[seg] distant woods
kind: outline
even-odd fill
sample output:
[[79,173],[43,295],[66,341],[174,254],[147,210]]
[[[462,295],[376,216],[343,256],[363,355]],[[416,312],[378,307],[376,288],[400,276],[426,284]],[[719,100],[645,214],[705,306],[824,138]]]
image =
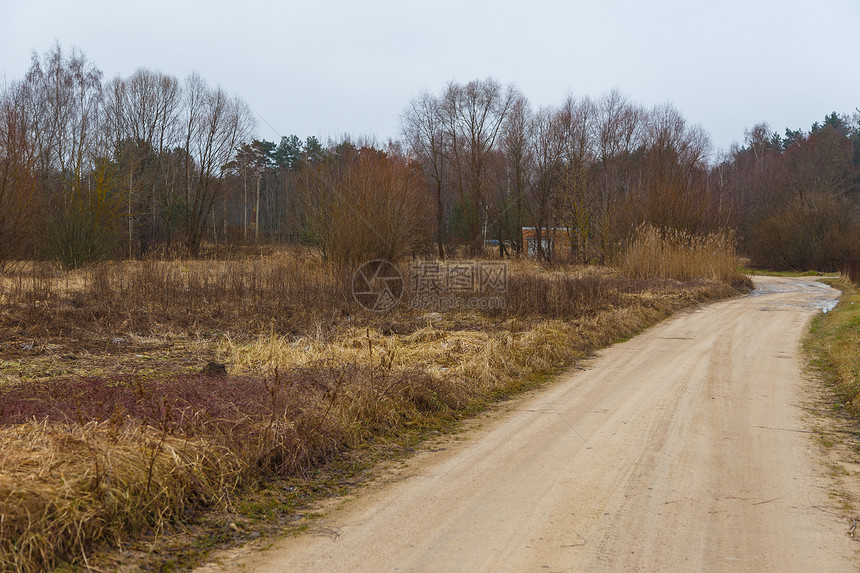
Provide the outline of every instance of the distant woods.
[[860,202],[860,111],[852,116],[839,116],[834,112],[812,125],[808,132],[786,129],[783,137],[764,124],[757,125],[747,132],[745,146],[733,149],[730,155],[712,170],[714,182],[733,203],[732,225],[738,228],[743,250],[751,257],[753,264],[767,268],[801,270],[809,269],[838,270],[843,256],[860,248],[860,218],[857,213]]
[[[860,111],[852,117],[831,114],[807,132],[786,130],[784,138],[761,124],[747,132],[744,146],[734,147],[714,165],[709,138],[699,127],[689,125],[677,109],[667,104],[645,109],[614,90],[594,99],[568,97],[561,105],[534,109],[519,91],[490,80],[448,85],[438,94],[423,93],[412,101],[403,114],[404,140],[425,174],[425,185],[434,202],[435,240],[439,256],[456,244],[475,252],[489,239],[516,254],[528,248],[529,254],[550,261],[555,257],[582,262],[612,260],[640,225],[702,237],[727,229],[739,237],[741,249],[754,265],[777,269],[837,269],[843,256],[860,242]],[[522,245],[522,227],[534,227],[532,245]]]
[[110,258],[133,258],[171,254],[199,255],[225,245],[292,242],[315,246],[324,257],[345,265],[371,258],[395,259],[412,255],[446,257],[453,253],[537,257],[546,261],[611,262],[640,225],[704,236],[723,229],[733,230],[753,264],[778,269],[832,269],[858,241],[858,205],[860,201],[860,116],[828,115],[807,132],[786,130],[783,137],[762,124],[748,131],[745,142],[714,163],[708,135],[691,124],[670,104],[644,108],[614,90],[595,98],[570,96],[556,106],[534,108],[520,91],[490,79],[448,84],[436,93],[422,93],[409,102],[401,116],[402,140],[382,145],[345,138],[326,142],[290,135],[275,143],[255,138],[255,122],[247,104],[194,74],[183,80],[147,69],[105,81],[100,70],[81,53],[56,47],[41,57],[35,54],[26,77],[0,87],[0,263],[27,258],[47,259],[71,268]]
[[[708,181],[709,139],[699,128],[688,125],[677,110],[668,104],[647,109],[630,102],[619,91],[612,91],[597,99],[568,97],[561,105],[533,109],[526,98],[513,87],[504,88],[491,79],[464,84],[449,84],[437,95],[426,93],[413,100],[403,116],[405,141],[415,161],[420,163],[435,203],[434,219],[439,257],[453,245],[463,245],[474,255],[490,240],[499,244],[499,254],[529,254],[551,262],[555,258],[604,262],[641,222],[693,232],[709,231],[729,223],[731,211]],[[524,246],[522,227],[533,227],[533,244]]]

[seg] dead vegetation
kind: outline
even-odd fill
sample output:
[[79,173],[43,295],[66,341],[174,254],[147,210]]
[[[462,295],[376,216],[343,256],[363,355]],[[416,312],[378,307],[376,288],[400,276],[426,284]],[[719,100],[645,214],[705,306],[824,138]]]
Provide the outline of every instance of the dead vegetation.
[[674,229],[661,229],[649,224],[644,224],[637,228],[622,251],[619,267],[624,274],[633,278],[647,279],[657,277],[671,278],[676,280],[687,281],[696,278],[703,278],[722,281],[738,285],[749,284],[749,279],[740,273],[740,257],[737,250],[735,236],[731,230],[725,229],[710,233],[697,235]]
[[[402,435],[443,428],[493,400],[534,385],[538,375],[554,371],[599,347],[629,336],[681,308],[737,293],[728,283],[715,280],[626,279],[609,269],[582,268],[546,269],[527,262],[510,263],[505,307],[471,312],[428,312],[403,305],[383,315],[362,310],[350,297],[348,274],[298,253],[282,252],[237,260],[109,263],[68,273],[38,264],[6,275],[2,287],[0,399],[0,569],[38,571],[65,561],[84,563],[92,549],[118,545],[146,530],[157,534],[169,524],[187,520],[192,509],[229,507],[239,495],[274,477],[303,476],[343,452]],[[228,376],[201,375],[201,367],[212,359],[228,364]]]

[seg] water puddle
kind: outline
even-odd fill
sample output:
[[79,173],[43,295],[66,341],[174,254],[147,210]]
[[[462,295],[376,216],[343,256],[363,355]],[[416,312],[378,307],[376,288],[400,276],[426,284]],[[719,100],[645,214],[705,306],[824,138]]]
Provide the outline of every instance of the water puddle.
[[839,301],[839,292],[823,283],[815,281],[788,278],[780,280],[756,281],[756,289],[748,295],[755,298],[773,295],[795,293],[799,295],[796,299],[789,301],[772,302],[768,301],[768,307],[763,307],[756,310],[782,310],[786,307],[802,308],[812,310],[816,310],[826,313],[832,310]]

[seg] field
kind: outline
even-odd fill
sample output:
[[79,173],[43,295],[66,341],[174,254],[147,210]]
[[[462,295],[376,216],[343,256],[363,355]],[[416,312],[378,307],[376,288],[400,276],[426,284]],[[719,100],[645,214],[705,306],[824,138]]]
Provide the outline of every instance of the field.
[[[358,469],[385,451],[446,428],[497,400],[544,382],[546,377],[598,348],[626,338],[682,308],[733,295],[750,287],[747,279],[737,274],[681,279],[652,276],[631,279],[607,267],[542,267],[524,260],[507,263],[503,307],[461,311],[410,307],[406,299],[390,312],[370,312],[357,304],[351,289],[352,273],[335,269],[303,250],[279,250],[212,260],[110,262],[77,271],[60,271],[48,264],[20,264],[2,276],[0,378],[0,568],[34,571],[67,563],[81,565],[106,548],[142,548],[164,567],[158,539],[164,532],[192,528],[210,513],[267,514],[255,500],[255,493],[277,481],[290,480],[286,502],[296,503],[327,488],[319,479],[321,469],[347,461]],[[401,274],[410,277],[410,263],[402,263]],[[226,538],[241,528],[231,521]]]

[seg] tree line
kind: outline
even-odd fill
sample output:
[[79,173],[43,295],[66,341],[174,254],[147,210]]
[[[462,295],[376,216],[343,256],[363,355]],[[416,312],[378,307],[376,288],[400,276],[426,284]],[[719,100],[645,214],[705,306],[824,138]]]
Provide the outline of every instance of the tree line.
[[838,270],[842,259],[860,246],[860,110],[852,116],[831,113],[821,122],[815,122],[808,131],[786,129],[783,136],[762,123],[747,131],[745,145],[734,148],[726,158],[713,168],[714,185],[732,202],[732,225],[738,229],[743,248],[755,265],[775,269],[805,269]]
[[560,105],[534,108],[517,88],[489,79],[447,84],[437,93],[423,92],[408,103],[401,116],[402,138],[385,144],[348,138],[327,142],[291,135],[274,142],[255,138],[255,124],[247,104],[193,74],[183,80],[146,69],[105,82],[100,71],[82,54],[57,47],[43,56],[34,55],[27,75],[0,90],[0,261],[43,257],[73,267],[108,258],[138,257],[178,250],[196,256],[211,245],[296,242],[315,246],[327,258],[346,265],[373,257],[394,259],[412,254],[444,258],[455,252],[482,255],[490,242],[501,256],[523,256],[523,227],[533,228],[534,255],[552,263],[556,258],[584,263],[609,261],[640,224],[698,234],[732,227],[753,264],[778,268],[834,268],[860,237],[860,113],[850,117],[831,113],[807,132],[787,129],[782,137],[761,124],[747,132],[745,142],[712,163],[709,136],[669,104],[646,108],[613,89],[597,98],[568,96]]
[[698,127],[689,125],[674,106],[664,105],[647,109],[631,102],[615,89],[597,99],[568,97],[560,106],[533,109],[526,98],[512,86],[505,88],[491,79],[463,84],[450,83],[440,94],[425,93],[413,100],[403,116],[405,141],[422,166],[435,200],[436,242],[439,256],[444,256],[446,244],[463,243],[475,254],[487,236],[499,241],[501,252],[508,243],[516,253],[523,250],[521,227],[535,227],[537,256],[551,261],[560,251],[542,239],[567,235],[568,252],[562,254],[582,262],[605,261],[638,224],[646,221],[658,226],[700,232],[728,224],[729,214],[708,182],[709,137]]
[[59,45],[42,57],[35,55],[24,79],[5,86],[0,96],[0,258],[34,256],[54,259],[71,268],[109,257],[144,254],[156,245],[180,241],[194,254],[209,235],[213,205],[224,193],[224,166],[232,159],[241,143],[253,137],[254,123],[246,103],[192,74],[183,81],[169,75],[142,69],[127,77],[103,82],[101,71],[79,52],[65,53]]

